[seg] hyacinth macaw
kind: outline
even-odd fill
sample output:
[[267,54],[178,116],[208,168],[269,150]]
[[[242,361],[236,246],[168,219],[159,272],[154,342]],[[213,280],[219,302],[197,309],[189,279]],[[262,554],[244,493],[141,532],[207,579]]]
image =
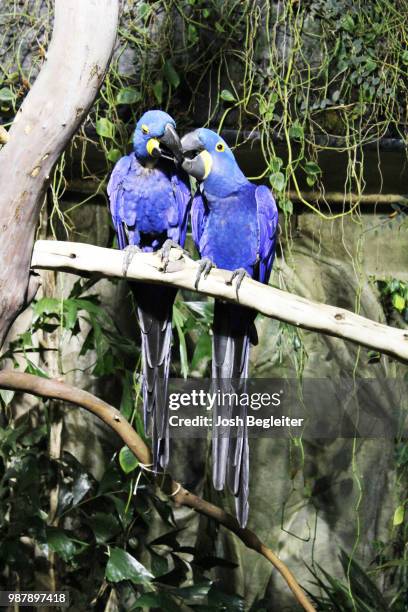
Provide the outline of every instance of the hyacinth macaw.
[[[171,116],[161,110],[152,110],[145,113],[138,122],[133,137],[133,153],[121,158],[114,167],[107,189],[110,201],[110,209],[120,248],[125,250],[124,275],[135,252],[161,251],[162,259],[167,257],[172,245],[183,247],[185,241],[191,197],[188,176],[174,161],[181,162],[181,142],[175,130],[175,123]],[[145,283],[131,283],[136,302],[141,335],[143,382],[143,398],[145,429],[152,438],[153,465],[155,470],[166,467],[169,460],[168,416],[166,403],[172,338],[172,308],[177,292],[171,288]]]
[[[278,223],[278,213],[274,198],[267,186],[257,186],[248,181],[240,169],[231,150],[221,137],[210,129],[201,128],[186,135],[182,140],[183,153],[185,160],[181,166],[201,184],[193,201],[191,216],[193,238],[201,258],[197,285],[202,274],[207,275],[213,265],[233,272],[229,283],[236,279],[237,293],[244,276],[248,275],[259,282],[268,283],[275,254],[276,234]],[[257,337],[254,322],[257,312],[236,304],[227,303],[216,300],[214,311],[212,376],[218,388],[225,389],[232,379],[243,381],[248,377],[249,353],[250,342],[257,343]],[[230,438],[229,426],[213,431],[213,481],[215,489],[223,490],[226,481],[236,500],[236,513],[241,526],[245,526],[248,518],[248,492],[249,451],[246,425],[238,428],[236,437]],[[231,411],[220,408],[219,414],[230,417]]]

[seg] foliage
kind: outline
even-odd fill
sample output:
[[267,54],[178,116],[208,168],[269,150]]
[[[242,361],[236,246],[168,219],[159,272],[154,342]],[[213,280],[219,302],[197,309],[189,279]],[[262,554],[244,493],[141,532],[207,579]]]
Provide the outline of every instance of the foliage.
[[387,313],[393,312],[401,315],[404,322],[408,324],[408,283],[395,279],[384,281],[377,281],[377,284],[380,291],[381,297],[385,306]]
[[[118,48],[95,108],[70,150],[73,155],[81,149],[82,173],[103,180],[111,166],[128,147],[130,134],[136,118],[147,108],[159,105],[174,114],[180,126],[209,123],[219,129],[233,127],[244,134],[259,130],[264,167],[260,177],[268,177],[284,213],[291,214],[293,206],[286,193],[289,186],[299,193],[299,181],[302,176],[308,185],[320,189],[323,183],[317,155],[336,144],[348,152],[349,165],[345,191],[363,192],[364,181],[355,164],[364,144],[382,137],[403,137],[403,127],[407,120],[406,96],[407,52],[406,0],[375,0],[364,5],[347,0],[316,0],[276,3],[254,0],[220,2],[216,0],[157,0],[153,2],[123,2]],[[4,27],[0,48],[4,56],[0,70],[0,97],[2,116],[13,116],[44,58],[52,14],[49,1],[24,0],[17,9],[12,0],[6,0],[0,15]],[[96,171],[88,166],[83,152],[92,139],[106,159],[106,166]],[[277,156],[276,141],[283,141],[288,151],[286,160]],[[303,199],[303,204],[321,212]],[[209,96],[209,104],[202,103]]]
[[[45,571],[51,554],[55,554],[59,578],[58,589],[69,589],[71,596],[71,610],[102,609],[113,590],[122,604],[122,609],[138,610],[148,606],[169,610],[179,610],[181,603],[191,610],[202,604],[209,610],[243,610],[242,600],[219,590],[208,574],[212,567],[235,568],[234,564],[213,556],[203,556],[195,547],[181,545],[182,530],[176,527],[171,509],[165,499],[159,498],[145,473],[135,466],[131,472],[124,468],[116,452],[99,482],[68,451],[59,459],[51,459],[48,452],[49,421],[48,417],[49,402],[34,410],[17,421],[3,420],[0,430],[0,540],[0,587],[9,590],[17,587],[17,576],[21,576],[25,589],[34,589],[37,584],[36,572]],[[57,514],[51,517],[49,491],[58,489]],[[152,521],[159,522],[162,536],[154,538],[148,535]],[[190,586],[181,586],[193,573],[195,582]]]
[[405,592],[403,581],[399,590],[394,588],[397,592],[390,601],[386,600],[370,575],[375,574],[380,570],[391,570],[399,567],[403,568],[407,563],[406,559],[392,560],[388,563],[383,563],[381,567],[373,567],[365,570],[342,550],[339,557],[342,569],[347,580],[343,581],[336,577],[331,576],[323,567],[316,563],[310,570],[314,579],[313,584],[320,588],[321,596],[316,596],[309,593],[316,605],[318,612],[344,612],[348,610],[356,612],[382,612],[386,610],[394,612],[403,612],[405,608]]

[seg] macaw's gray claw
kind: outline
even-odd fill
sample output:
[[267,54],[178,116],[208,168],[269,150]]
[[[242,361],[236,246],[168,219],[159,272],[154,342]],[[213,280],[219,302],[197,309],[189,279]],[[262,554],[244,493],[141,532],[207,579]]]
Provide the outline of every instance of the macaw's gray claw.
[[236,282],[236,295],[238,301],[239,299],[239,290],[240,288],[244,278],[246,277],[250,278],[250,276],[247,271],[243,268],[239,268],[235,270],[234,270],[230,278],[226,282],[227,285],[233,285],[234,280],[237,279]]
[[199,265],[194,285],[196,290],[197,289],[202,275],[204,279],[208,276],[211,270],[211,269],[216,267],[210,259],[205,257],[205,258],[200,259],[198,262]]
[[188,255],[187,251],[186,251],[177,243],[171,239],[167,239],[163,244],[163,245],[159,251],[162,264],[163,264],[163,269],[165,272],[169,264],[170,256],[171,248],[175,248],[182,252],[183,255]]
[[142,251],[142,249],[136,245],[127,245],[123,251],[123,255],[122,272],[124,277],[128,276],[127,275],[128,269],[133,258],[135,254],[143,252]]

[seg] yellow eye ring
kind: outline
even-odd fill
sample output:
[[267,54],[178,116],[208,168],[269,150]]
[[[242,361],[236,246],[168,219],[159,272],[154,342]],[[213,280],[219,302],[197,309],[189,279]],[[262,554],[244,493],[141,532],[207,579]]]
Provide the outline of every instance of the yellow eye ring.
[[142,133],[147,135],[148,133],[149,135],[149,129],[147,125],[143,124],[141,127],[141,129]]
[[222,142],[218,142],[215,147],[217,152],[223,152],[225,149],[225,147],[223,143]]

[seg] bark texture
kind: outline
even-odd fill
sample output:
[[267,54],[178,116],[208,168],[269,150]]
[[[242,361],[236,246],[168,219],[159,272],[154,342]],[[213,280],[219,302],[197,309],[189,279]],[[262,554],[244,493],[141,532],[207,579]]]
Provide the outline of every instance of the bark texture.
[[34,296],[38,285],[35,277],[30,277],[30,265],[33,242],[40,209],[52,169],[59,156],[87,114],[101,86],[115,43],[119,9],[119,0],[56,0],[53,36],[44,65],[16,117],[8,135],[8,141],[0,152],[0,347],[13,321]]

